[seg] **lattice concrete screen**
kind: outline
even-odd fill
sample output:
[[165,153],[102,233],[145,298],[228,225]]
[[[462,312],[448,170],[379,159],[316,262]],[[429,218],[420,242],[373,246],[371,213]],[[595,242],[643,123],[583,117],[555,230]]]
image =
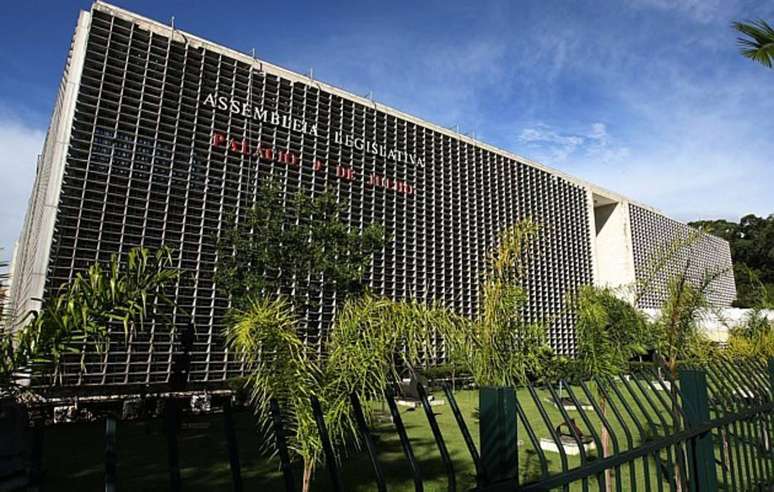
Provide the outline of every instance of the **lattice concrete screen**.
[[[563,308],[567,294],[579,286],[594,283],[597,252],[593,195],[598,188],[539,164],[319,82],[100,2],[80,17],[14,263],[13,300],[18,315],[37,305],[29,299],[47,295],[88,265],[138,246],[175,248],[177,267],[189,272],[173,290],[179,310],[167,312],[159,305],[156,317],[126,344],[118,333],[107,356],[91,355],[85,359],[87,371],[65,371],[65,384],[141,385],[167,382],[176,342],[171,327],[182,329],[193,319],[196,329],[192,382],[217,384],[243,370],[239,361],[224,351],[220,332],[229,301],[213,285],[217,241],[232,216],[242,216],[255,203],[258,186],[270,179],[289,194],[300,190],[313,196],[327,189],[335,192],[353,228],[372,222],[383,224],[391,240],[375,260],[368,279],[375,291],[395,299],[436,300],[470,317],[476,314],[482,270],[488,252],[502,228],[528,216],[543,226],[529,263],[529,302],[524,314],[530,321],[551,320],[550,342],[560,354],[574,353],[574,319]],[[650,241],[680,233],[687,227],[632,204],[634,260],[637,265],[647,257]],[[318,294],[320,308],[307,312],[305,334],[308,343],[318,347],[335,314],[336,299]],[[728,263],[728,247],[722,240],[707,239],[714,247],[700,250],[705,264]],[[433,362],[444,360],[443,343],[438,339],[429,354]],[[734,294],[732,279],[716,300],[726,304]],[[603,191],[619,203],[629,203],[623,197]],[[312,292],[320,292],[319,284],[311,283]]]
[[629,204],[635,269],[638,279],[644,284],[642,296],[639,303],[642,308],[659,308],[664,300],[668,290],[669,280],[683,273],[695,283],[709,282],[708,298],[711,303],[718,306],[729,306],[735,298],[736,294],[730,251],[728,242],[714,236],[702,233],[674,220],[634,204]]

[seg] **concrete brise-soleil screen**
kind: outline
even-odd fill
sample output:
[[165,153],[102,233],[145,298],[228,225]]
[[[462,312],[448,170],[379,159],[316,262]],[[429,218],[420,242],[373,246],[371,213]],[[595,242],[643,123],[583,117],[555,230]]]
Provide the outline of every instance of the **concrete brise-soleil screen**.
[[[254,205],[259,187],[270,179],[288,194],[334,192],[345,209],[351,227],[382,223],[390,240],[375,258],[367,279],[374,291],[394,299],[436,300],[461,314],[476,315],[482,271],[489,251],[502,228],[529,217],[542,227],[527,262],[529,299],[524,315],[530,321],[552,320],[548,339],[558,353],[574,354],[574,320],[563,307],[567,294],[585,284],[620,285],[635,281],[657,245],[689,232],[689,228],[644,205],[468,137],[101,2],[80,16],[13,264],[12,302],[17,316],[38,305],[30,299],[47,295],[87,266],[140,245],[155,249],[163,244],[176,250],[176,266],[188,272],[175,288],[175,303],[192,316],[196,331],[190,378],[193,382],[219,384],[245,369],[239,359],[224,350],[221,329],[230,300],[214,286],[217,240],[235,214],[242,215]],[[168,322],[159,315],[127,343],[118,332],[109,354],[86,356],[86,371],[65,370],[64,384],[121,385],[164,383],[168,377],[175,345]],[[307,311],[302,331],[307,343],[319,348],[334,315],[336,296],[318,280],[306,284],[317,307]],[[727,242],[707,236],[692,254],[707,265],[731,265]],[[728,306],[735,294],[732,275],[723,278],[713,302]],[[159,306],[156,310],[181,329],[191,322],[183,311]],[[439,337],[427,351],[431,364],[444,361],[444,343]]]

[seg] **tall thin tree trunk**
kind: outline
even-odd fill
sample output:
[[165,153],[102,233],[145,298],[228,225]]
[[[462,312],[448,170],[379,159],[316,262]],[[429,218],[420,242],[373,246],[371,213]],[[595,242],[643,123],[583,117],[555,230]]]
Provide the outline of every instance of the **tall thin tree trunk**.
[[[680,429],[680,416],[678,408],[678,399],[676,382],[677,380],[677,365],[676,361],[671,361],[669,367],[671,376],[670,387],[672,409],[673,427],[676,434]],[[674,464],[676,488],[676,492],[682,492],[682,483],[681,478],[682,474],[681,469],[681,457],[683,452],[683,448],[678,446],[676,449],[676,459]]]
[[[602,425],[601,434],[602,454],[603,458],[610,456],[609,445],[609,434],[606,426]],[[605,471],[605,488],[606,492],[612,492],[613,488],[612,479],[612,470],[608,468]],[[603,419],[607,421],[606,399],[599,390],[600,408]]]
[[311,480],[314,469],[314,462],[309,460],[308,458],[304,458],[303,465],[303,471],[302,492],[309,492],[310,490]]

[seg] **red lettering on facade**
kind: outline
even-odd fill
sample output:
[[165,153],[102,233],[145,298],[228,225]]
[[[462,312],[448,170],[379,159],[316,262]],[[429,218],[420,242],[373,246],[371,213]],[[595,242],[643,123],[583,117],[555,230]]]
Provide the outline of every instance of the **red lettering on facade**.
[[372,173],[368,177],[365,185],[389,190],[408,195],[414,195],[414,188],[409,184],[401,180],[386,178],[376,173]]
[[[252,146],[249,139],[243,139],[229,138],[225,133],[214,132],[212,138],[212,147],[225,148],[229,151],[269,162],[283,164],[291,167],[298,168],[303,164],[300,155],[290,150],[276,150],[271,147]],[[388,178],[376,173],[370,173],[365,180],[366,186],[388,190],[407,195],[414,195],[415,189],[409,184],[401,180]],[[330,161],[330,167],[335,167],[336,178],[352,183],[359,174],[352,167],[341,165]],[[311,164],[312,170],[317,173],[326,169],[326,163],[316,158]]]
[[352,169],[345,166],[340,166],[340,165],[336,167],[336,175],[340,178],[351,182],[354,178],[355,174]]
[[226,137],[224,134],[220,133],[214,133],[213,135],[212,144],[215,148],[216,147],[224,146],[226,142]]

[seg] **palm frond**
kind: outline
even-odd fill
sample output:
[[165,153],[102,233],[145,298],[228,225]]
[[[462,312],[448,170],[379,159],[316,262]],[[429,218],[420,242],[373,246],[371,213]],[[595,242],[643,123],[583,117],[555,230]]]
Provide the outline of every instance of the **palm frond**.
[[738,32],[746,37],[738,37],[737,40],[742,55],[772,69],[774,57],[774,29],[763,18],[746,23],[742,22],[733,22],[732,27]]

